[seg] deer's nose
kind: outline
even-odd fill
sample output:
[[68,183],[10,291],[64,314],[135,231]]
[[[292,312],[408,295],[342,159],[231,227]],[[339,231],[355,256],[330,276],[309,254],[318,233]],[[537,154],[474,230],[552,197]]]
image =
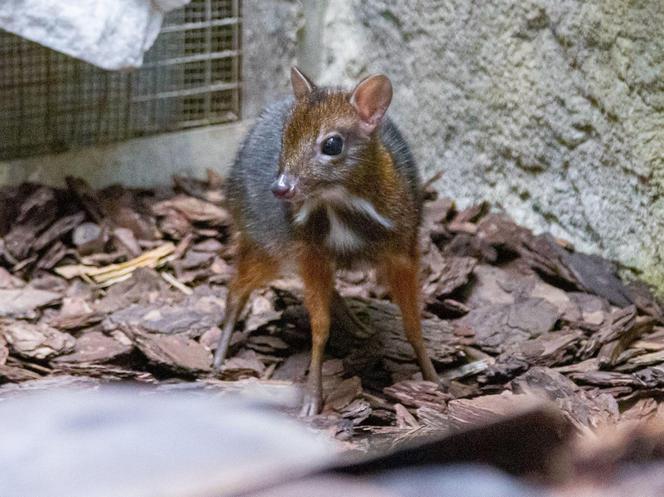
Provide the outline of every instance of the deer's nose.
[[295,180],[289,175],[285,173],[281,173],[275,180],[271,185],[270,189],[274,195],[278,198],[288,199],[293,197],[296,193]]

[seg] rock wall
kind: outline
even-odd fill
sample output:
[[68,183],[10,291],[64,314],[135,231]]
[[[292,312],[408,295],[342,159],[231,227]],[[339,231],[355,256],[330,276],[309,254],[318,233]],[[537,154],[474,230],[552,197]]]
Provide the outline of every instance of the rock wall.
[[[441,169],[445,174],[436,186],[463,206],[485,198],[536,230],[548,230],[575,243],[581,249],[598,252],[617,260],[664,291],[664,249],[657,241],[664,233],[664,4],[658,0],[629,1],[609,0],[503,0],[499,1],[437,0],[408,0],[397,2],[374,0],[330,0],[318,11],[320,29],[307,33],[313,2],[270,1],[260,9],[291,10],[299,20],[297,40],[305,40],[312,74],[319,82],[349,84],[369,73],[380,71],[390,75],[396,90],[390,114],[402,127],[426,177]],[[289,47],[291,59],[275,61],[283,82],[287,83],[287,66],[298,53],[298,47]],[[311,53],[319,53],[318,65],[311,64]],[[276,72],[270,69],[270,79],[276,78]]]

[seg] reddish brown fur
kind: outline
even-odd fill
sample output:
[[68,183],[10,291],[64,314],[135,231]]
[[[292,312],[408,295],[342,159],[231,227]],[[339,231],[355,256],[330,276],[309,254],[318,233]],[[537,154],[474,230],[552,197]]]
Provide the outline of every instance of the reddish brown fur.
[[408,184],[395,171],[392,157],[379,140],[377,133],[373,133],[368,137],[364,137],[358,125],[357,112],[350,103],[351,92],[337,90],[328,90],[321,96],[297,99],[283,134],[283,149],[289,151],[289,157],[285,160],[296,171],[298,176],[304,178],[314,176],[308,168],[309,161],[306,160],[307,146],[319,134],[323,135],[334,130],[347,130],[359,140],[368,141],[360,162],[349,176],[345,178],[344,185],[350,192],[371,202],[377,210],[395,223],[396,228],[389,233],[383,250],[412,252],[417,243],[417,229],[419,222],[418,200],[411,197]]

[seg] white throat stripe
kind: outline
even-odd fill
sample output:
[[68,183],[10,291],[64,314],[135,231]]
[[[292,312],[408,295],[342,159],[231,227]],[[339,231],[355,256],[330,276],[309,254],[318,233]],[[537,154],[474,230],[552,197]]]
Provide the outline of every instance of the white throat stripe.
[[362,213],[387,229],[392,229],[394,226],[392,221],[379,213],[371,202],[363,198],[351,194],[343,187],[335,187],[322,192],[318,198],[306,201],[295,215],[294,220],[295,224],[304,224],[308,219],[315,208],[322,204],[327,204],[331,206],[343,207]]

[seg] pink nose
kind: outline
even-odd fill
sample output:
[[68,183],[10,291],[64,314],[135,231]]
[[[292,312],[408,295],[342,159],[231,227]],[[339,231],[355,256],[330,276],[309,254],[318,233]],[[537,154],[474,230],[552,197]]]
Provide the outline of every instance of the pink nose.
[[281,198],[288,199],[294,196],[296,191],[295,187],[295,183],[293,179],[288,175],[282,172],[275,180],[271,185],[270,189],[277,198]]

